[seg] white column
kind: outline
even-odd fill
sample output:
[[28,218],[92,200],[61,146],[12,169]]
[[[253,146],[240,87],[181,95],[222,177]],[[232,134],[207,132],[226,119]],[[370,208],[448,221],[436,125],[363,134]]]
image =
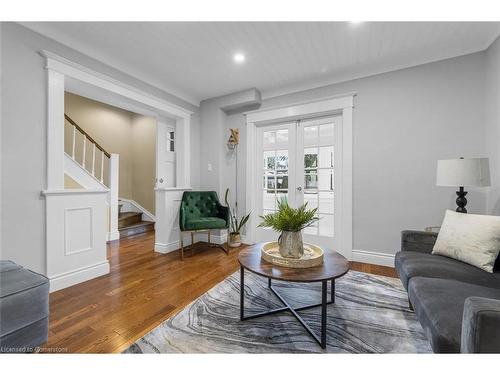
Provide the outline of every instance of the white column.
[[64,189],[64,75],[58,72],[48,69],[47,72],[48,76],[47,97],[47,190]]
[[191,186],[190,181],[190,132],[190,116],[176,120],[176,187],[188,188]]
[[119,212],[118,208],[119,188],[119,154],[111,154],[109,164],[109,179],[110,199],[109,203],[110,211],[109,221],[110,219],[109,236],[109,240],[114,240],[119,239],[118,222],[118,218]]

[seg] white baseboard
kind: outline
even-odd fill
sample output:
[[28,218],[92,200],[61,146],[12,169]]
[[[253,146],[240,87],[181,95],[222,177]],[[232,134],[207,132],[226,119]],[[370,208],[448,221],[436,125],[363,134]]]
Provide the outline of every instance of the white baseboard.
[[129,210],[133,212],[143,213],[142,214],[142,220],[156,222],[156,218],[152,213],[147,210],[134,200],[131,199],[119,198],[119,201],[125,202],[124,208],[128,211]]
[[377,252],[361,250],[357,250],[353,249],[352,254],[353,261],[371,264],[386,266],[390,267],[394,267],[394,254],[389,254]]
[[[169,243],[160,243],[156,242],[154,248],[155,251],[164,254],[180,249],[180,240]],[[216,235],[212,234],[211,237],[211,243],[216,244],[224,244],[227,240],[227,234]],[[208,242],[208,234],[204,232],[202,233],[196,233],[194,236],[194,243],[201,242]],[[185,247],[191,245],[191,238],[190,234],[186,231],[183,238]]]
[[110,271],[109,261],[107,259],[106,261],[93,265],[86,267],[81,268],[68,272],[54,276],[50,277],[50,292],[52,292],[86,281],[109,273]]
[[114,231],[116,232],[107,232],[106,235],[106,240],[107,242],[117,240],[120,238],[120,234],[119,231]]

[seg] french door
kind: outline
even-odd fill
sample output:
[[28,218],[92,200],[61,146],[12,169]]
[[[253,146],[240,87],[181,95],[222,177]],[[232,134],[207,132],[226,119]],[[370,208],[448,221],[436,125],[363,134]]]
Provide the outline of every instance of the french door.
[[[336,176],[335,160],[339,159],[339,148],[335,144],[335,139],[340,139],[339,134],[341,130],[341,116],[296,121],[264,126],[257,128],[257,157],[260,162],[258,181],[261,181],[259,196],[257,203],[259,215],[275,212],[277,208],[277,201],[285,196],[291,206],[297,207],[307,202],[307,208],[318,208],[317,213],[319,220],[315,225],[305,229],[303,233],[305,242],[313,243],[328,249],[336,248],[335,225],[335,217],[339,218],[339,212],[335,208],[335,182],[341,176]],[[262,228],[257,228],[256,234],[258,242],[276,241],[278,234],[269,229]]]

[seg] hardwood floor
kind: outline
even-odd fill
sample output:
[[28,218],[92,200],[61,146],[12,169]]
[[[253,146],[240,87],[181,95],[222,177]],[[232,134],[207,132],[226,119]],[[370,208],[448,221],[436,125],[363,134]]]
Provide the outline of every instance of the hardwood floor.
[[[61,348],[63,352],[77,353],[119,353],[143,335],[233,273],[239,268],[238,254],[241,249],[231,249],[229,255],[216,248],[210,248],[201,242],[195,245],[194,256],[190,257],[189,250],[184,262],[180,261],[178,252],[159,254],[154,252],[154,231],[120,240],[108,245],[108,255],[112,271],[107,275],[50,294],[50,307],[49,340],[45,348]],[[390,268],[359,263],[352,263],[352,269],[390,276],[395,276],[394,269]]]

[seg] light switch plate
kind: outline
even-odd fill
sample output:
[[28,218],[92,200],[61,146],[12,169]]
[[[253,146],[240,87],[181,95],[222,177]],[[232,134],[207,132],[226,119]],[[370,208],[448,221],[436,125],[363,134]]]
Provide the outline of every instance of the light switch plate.
[[210,163],[209,162],[207,167],[208,171],[212,171],[212,164]]

